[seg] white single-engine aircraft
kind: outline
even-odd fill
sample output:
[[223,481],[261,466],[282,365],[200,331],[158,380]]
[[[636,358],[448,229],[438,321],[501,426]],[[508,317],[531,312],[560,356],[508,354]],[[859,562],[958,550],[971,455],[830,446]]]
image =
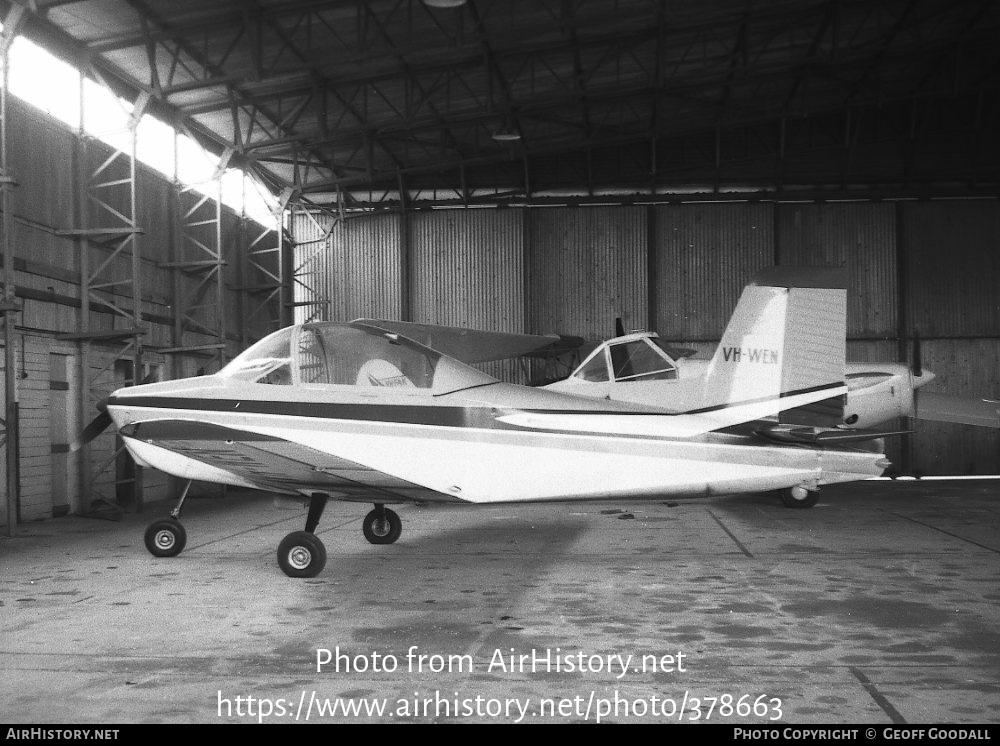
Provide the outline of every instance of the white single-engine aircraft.
[[[663,343],[655,332],[634,332],[602,342],[568,377],[544,388],[571,394],[637,403],[653,403],[669,409],[683,408],[704,384],[713,361],[680,356]],[[857,429],[877,428],[900,417],[1000,428],[1000,402],[919,390],[934,379],[935,375],[918,364],[912,366],[900,363],[848,362],[845,367],[848,391],[839,422],[827,418],[826,424]],[[808,418],[804,423],[815,424],[816,418]],[[739,355],[741,351],[732,349],[727,354]]]
[[[188,480],[201,480],[309,498],[305,530],[291,533],[278,546],[278,563],[289,577],[313,577],[325,567],[326,549],[314,532],[329,498],[376,504],[362,524],[368,542],[387,545],[400,537],[401,520],[386,504],[438,501],[476,503],[688,497],[781,490],[787,505],[810,507],[820,485],[878,477],[889,464],[880,450],[882,433],[800,425],[803,413],[819,411],[839,421],[848,387],[844,375],[846,339],[846,292],[843,271],[778,267],[760,272],[745,289],[695,401],[678,411],[636,403],[601,399],[501,382],[418,340],[369,322],[303,324],[285,328],[259,341],[214,375],[119,389],[107,401],[106,410],[136,463]],[[146,547],[156,556],[174,556],[183,549],[187,536],[179,520],[184,494],[168,518],[157,520],[146,530]]]

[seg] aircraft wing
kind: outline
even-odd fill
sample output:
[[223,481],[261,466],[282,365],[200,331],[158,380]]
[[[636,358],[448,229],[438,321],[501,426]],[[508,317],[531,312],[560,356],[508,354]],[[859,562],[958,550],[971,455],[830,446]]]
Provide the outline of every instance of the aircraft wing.
[[924,391],[920,391],[916,397],[915,416],[919,419],[973,425],[985,427],[1000,428],[1000,401],[964,397]]
[[443,498],[423,487],[344,459],[283,439],[242,429],[189,421],[164,419],[147,421],[126,426],[120,432],[122,436],[148,442],[204,465],[221,470],[236,477],[246,486],[279,493],[294,494],[313,489],[336,495],[341,499],[357,499],[369,503],[374,495],[381,495],[386,502],[421,501],[432,496],[436,501]]
[[495,361],[530,355],[556,355],[576,349],[583,343],[582,339],[555,334],[539,335],[487,331],[458,327],[379,319],[358,319],[354,322],[399,334],[467,364]]

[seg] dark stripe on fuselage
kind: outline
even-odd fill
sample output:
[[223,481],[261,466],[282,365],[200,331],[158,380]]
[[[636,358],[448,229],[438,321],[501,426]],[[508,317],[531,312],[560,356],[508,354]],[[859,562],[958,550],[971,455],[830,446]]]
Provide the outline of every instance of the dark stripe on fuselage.
[[[108,406],[137,407],[152,409],[199,411],[233,414],[256,414],[356,421],[361,420],[399,424],[408,424],[429,426],[522,429],[499,422],[497,417],[520,412],[543,415],[547,414],[591,416],[595,415],[672,417],[678,414],[699,414],[769,401],[770,397],[724,404],[676,413],[661,413],[654,411],[634,411],[598,408],[592,409],[544,409],[495,406],[447,406],[437,405],[379,404],[359,402],[343,403],[234,399],[224,399],[152,396],[111,397]],[[782,398],[837,388],[844,384],[830,384],[780,394]]]
[[108,400],[108,406],[137,407],[152,409],[198,411],[243,415],[255,414],[355,421],[363,420],[401,424],[430,425],[452,427],[488,427],[497,425],[494,418],[502,413],[499,408],[481,407],[392,404],[299,402],[239,400],[233,399],[196,399],[184,397],[121,397]]

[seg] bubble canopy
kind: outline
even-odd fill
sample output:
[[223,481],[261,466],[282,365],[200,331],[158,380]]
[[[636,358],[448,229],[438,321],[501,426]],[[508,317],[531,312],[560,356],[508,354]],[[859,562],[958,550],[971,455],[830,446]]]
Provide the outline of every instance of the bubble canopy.
[[384,387],[428,392],[437,395],[470,387],[496,383],[496,379],[405,337],[367,324],[353,323],[319,322],[283,328],[254,344],[223,368],[217,375],[224,378],[258,384],[293,386],[343,386]]

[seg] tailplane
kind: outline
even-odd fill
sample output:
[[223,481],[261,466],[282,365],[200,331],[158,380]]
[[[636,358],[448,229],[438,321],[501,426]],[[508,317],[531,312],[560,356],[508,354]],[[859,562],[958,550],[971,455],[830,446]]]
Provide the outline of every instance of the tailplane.
[[749,406],[782,423],[818,426],[836,426],[842,422],[845,397],[846,319],[846,270],[840,268],[772,267],[758,273],[744,289],[736,309],[708,368],[702,403],[703,409]]

